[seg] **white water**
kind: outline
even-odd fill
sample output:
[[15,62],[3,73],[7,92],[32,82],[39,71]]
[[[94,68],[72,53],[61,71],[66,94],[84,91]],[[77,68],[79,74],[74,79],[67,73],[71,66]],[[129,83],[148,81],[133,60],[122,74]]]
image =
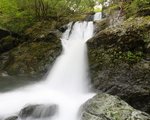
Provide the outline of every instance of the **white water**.
[[99,13],[95,13],[94,17],[94,21],[99,20],[103,19],[102,18],[102,12],[97,12]]
[[[54,120],[78,120],[78,111],[80,107],[87,99],[91,98],[94,94],[90,93],[89,90],[88,86],[89,82],[88,71],[88,67],[87,52],[86,41],[93,36],[94,28],[93,22],[77,22],[74,24],[72,23],[68,24],[68,28],[61,38],[63,49],[63,50],[62,54],[58,58],[55,63],[46,80],[37,84],[33,85],[23,88],[15,90],[11,92],[5,93],[0,93],[0,118],[5,118],[13,115],[17,115],[20,110],[26,105],[31,104],[35,105],[36,104],[54,104],[58,105],[58,113],[51,119]],[[49,120],[49,118],[40,118],[42,119],[37,119],[40,120]],[[23,120],[22,118],[18,118],[18,120]],[[33,119],[29,118],[25,120],[31,120]]]

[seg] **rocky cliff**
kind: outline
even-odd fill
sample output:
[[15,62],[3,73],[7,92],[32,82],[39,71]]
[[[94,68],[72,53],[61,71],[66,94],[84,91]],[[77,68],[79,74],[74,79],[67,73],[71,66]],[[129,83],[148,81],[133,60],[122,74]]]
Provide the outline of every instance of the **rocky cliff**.
[[[144,17],[132,17],[119,24],[115,26],[109,26],[103,29],[99,29],[97,33],[92,39],[88,41],[89,55],[89,60],[91,73],[92,83],[95,89],[114,95],[116,95],[120,97],[131,105],[136,108],[150,113],[150,19],[149,15]],[[100,23],[105,21],[102,20],[97,24],[104,25]]]

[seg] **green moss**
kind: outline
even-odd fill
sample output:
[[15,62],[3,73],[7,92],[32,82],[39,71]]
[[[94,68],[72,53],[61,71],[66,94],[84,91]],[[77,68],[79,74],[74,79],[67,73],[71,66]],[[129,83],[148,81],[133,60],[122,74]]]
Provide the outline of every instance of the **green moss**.
[[147,9],[148,9],[150,1],[149,3],[149,0],[134,0],[130,3],[126,4],[126,8],[125,9],[126,13],[126,17],[128,18],[132,16],[136,16],[140,15],[141,16],[145,14],[141,14],[137,13],[139,12],[143,13],[141,12],[146,10]]
[[120,52],[121,53],[116,56],[118,56],[118,60],[119,59],[126,62],[130,64],[136,63],[140,61],[141,61],[141,60],[143,57],[143,53],[141,51],[137,52],[134,52],[129,51],[125,52],[122,53]]

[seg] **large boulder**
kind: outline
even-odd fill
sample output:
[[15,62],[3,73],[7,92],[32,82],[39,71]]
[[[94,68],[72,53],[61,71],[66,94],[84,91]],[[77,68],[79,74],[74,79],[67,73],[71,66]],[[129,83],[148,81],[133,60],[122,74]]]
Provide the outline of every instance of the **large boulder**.
[[100,93],[88,101],[83,105],[83,111],[81,115],[81,120],[150,120],[150,115],[147,114],[143,112],[136,110],[129,105],[125,102],[119,98],[117,97],[102,93]]
[[149,52],[150,36],[150,21],[149,23],[150,18],[148,15],[147,17],[131,18],[125,21],[121,24],[115,27],[108,27],[105,29],[98,32],[92,39],[88,41],[90,70],[91,72],[92,83],[95,89],[114,95],[117,95],[134,107],[144,111],[150,113],[150,64],[149,57],[150,53]]
[[[0,73],[6,73],[10,75],[18,75],[22,74],[26,75],[41,74],[45,74],[48,70],[50,65],[51,67],[53,63],[57,56],[60,54],[61,50],[61,42],[59,38],[60,38],[61,34],[62,33],[57,30],[53,30],[56,26],[56,22],[53,23],[49,22],[40,22],[38,23],[37,23],[30,28],[25,31],[24,35],[26,39],[22,42],[17,41],[16,39],[4,38],[0,41],[4,41],[2,42],[5,43],[2,48],[4,49],[8,49],[10,50],[6,52],[1,54],[0,57],[1,61],[0,62]],[[19,42],[19,44],[15,45]]]

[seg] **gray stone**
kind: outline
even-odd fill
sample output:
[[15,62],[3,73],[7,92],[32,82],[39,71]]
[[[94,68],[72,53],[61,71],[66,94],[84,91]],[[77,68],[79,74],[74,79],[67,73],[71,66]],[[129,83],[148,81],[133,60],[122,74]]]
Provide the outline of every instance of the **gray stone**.
[[108,94],[100,93],[88,101],[83,105],[83,111],[81,116],[81,120],[150,120],[150,115],[147,115],[149,114],[137,110],[133,108],[125,102],[118,97],[113,96]]
[[57,112],[58,110],[58,106],[56,105],[30,105],[26,107],[21,110],[19,114],[19,117],[24,119],[25,118],[45,118],[54,116]]

